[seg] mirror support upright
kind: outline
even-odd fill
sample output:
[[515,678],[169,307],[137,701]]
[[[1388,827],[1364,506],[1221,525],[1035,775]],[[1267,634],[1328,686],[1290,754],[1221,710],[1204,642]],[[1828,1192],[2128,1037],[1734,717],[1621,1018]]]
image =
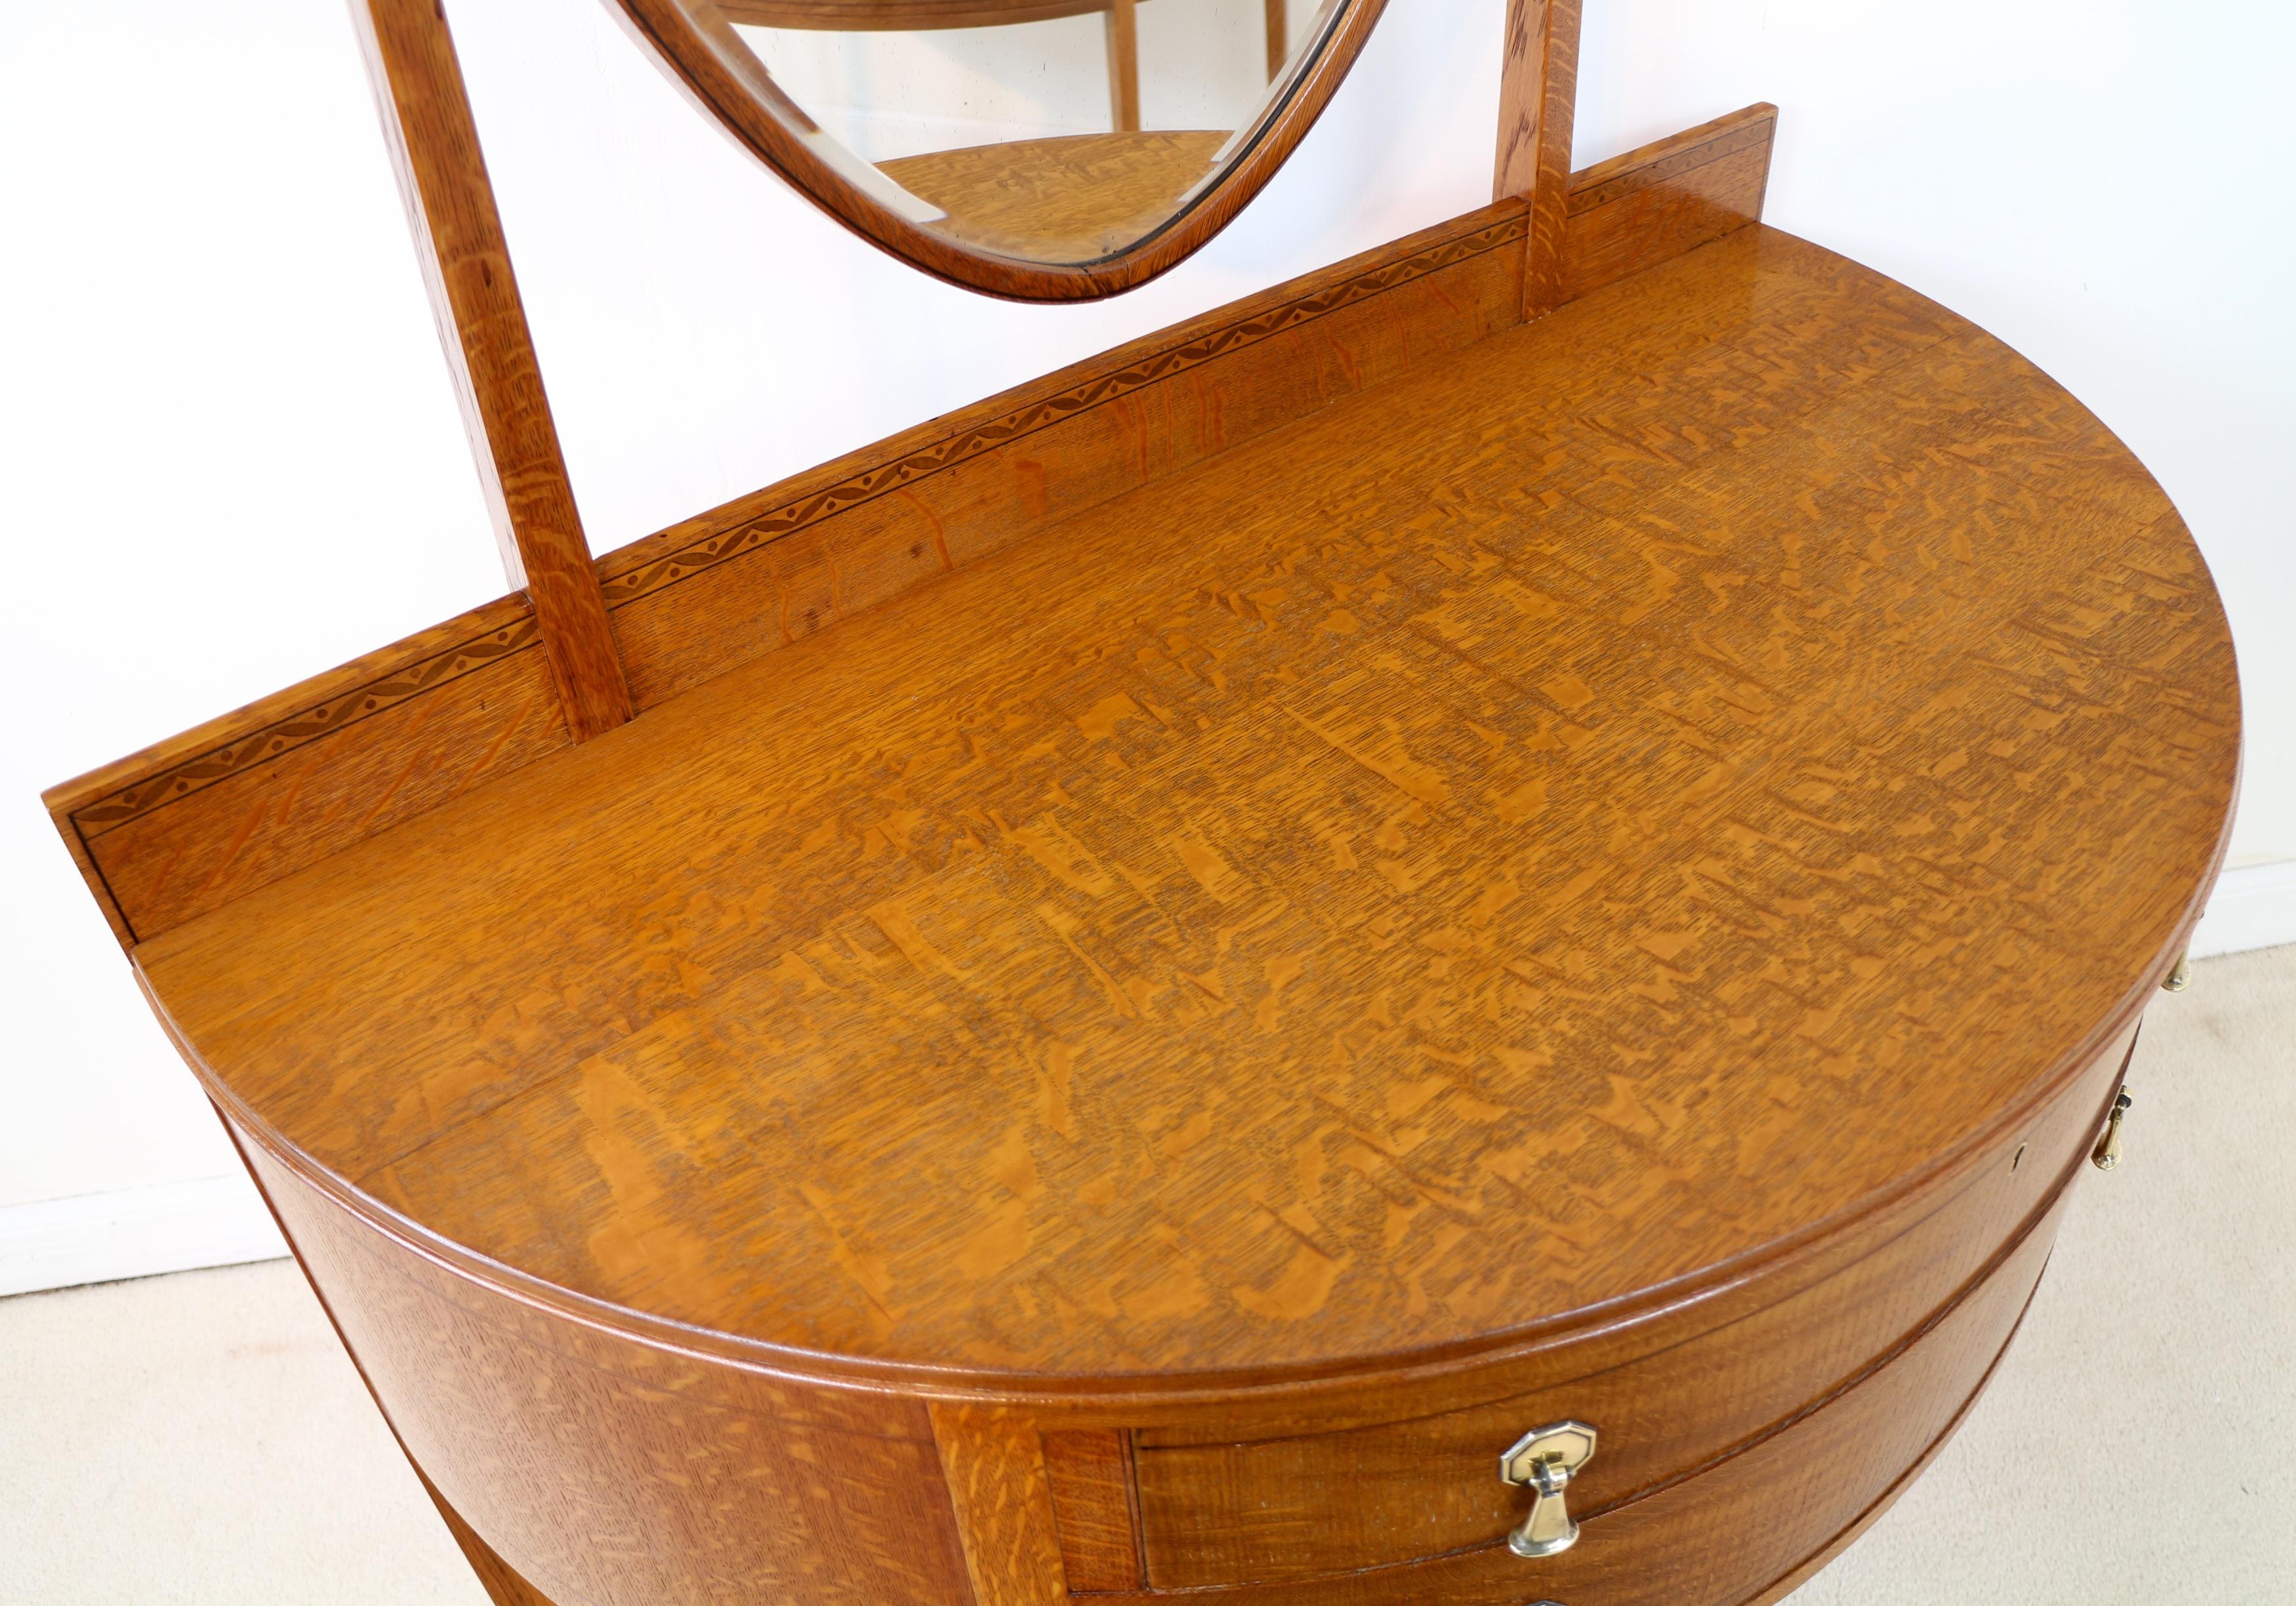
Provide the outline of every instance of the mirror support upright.
[[630,695],[553,420],[448,27],[438,0],[350,0],[349,8],[375,94],[379,116],[417,243],[422,270],[511,586],[529,596],[570,737],[578,742],[625,723],[633,714]]
[[1565,242],[1582,0],[1508,0],[1495,168],[1494,201],[1527,196],[1530,208],[1524,259],[1522,313],[1526,321],[1546,315],[1570,298],[1565,266]]

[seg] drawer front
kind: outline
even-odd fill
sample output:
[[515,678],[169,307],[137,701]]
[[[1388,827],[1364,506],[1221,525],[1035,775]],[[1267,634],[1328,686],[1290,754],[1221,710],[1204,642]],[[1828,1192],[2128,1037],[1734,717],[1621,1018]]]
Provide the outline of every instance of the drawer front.
[[[1562,1554],[1526,1561],[1498,1542],[1412,1563],[1190,1594],[1198,1606],[1514,1606],[1550,1600],[1564,1606],[1729,1606],[1759,1596],[1792,1576],[1895,1497],[1971,1405],[2014,1331],[2047,1256],[2062,1200],[1983,1281],[1880,1367],[1736,1455],[1606,1512],[1584,1512],[1579,1542]],[[1177,1598],[1154,1591],[1090,1597],[1110,1606],[1141,1606]],[[1334,1470],[1332,1485],[1341,1494],[1349,1487],[1344,1472]]]
[[1138,1513],[1150,1589],[1179,1589],[1300,1579],[1411,1561],[1496,1542],[1521,1519],[1529,1496],[1497,1478],[1498,1454],[1529,1429],[1575,1417],[1600,1429],[1600,1448],[1572,1484],[1572,1507],[1596,1513],[1722,1456],[1857,1375],[1971,1284],[2037,1212],[2085,1151],[2125,1058],[2120,1044],[1943,1207],[1857,1263],[1745,1317],[1597,1372],[1469,1408],[1349,1430],[1240,1443],[1161,1443],[1144,1431],[1136,1444]]

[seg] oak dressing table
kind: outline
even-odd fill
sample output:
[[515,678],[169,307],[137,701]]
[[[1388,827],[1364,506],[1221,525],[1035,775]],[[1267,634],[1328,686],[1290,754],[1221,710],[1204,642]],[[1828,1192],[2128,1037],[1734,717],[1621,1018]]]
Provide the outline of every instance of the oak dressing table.
[[[360,15],[497,501],[519,593],[52,791],[47,802],[162,1020],[220,1112],[390,1422],[494,1600],[506,1606],[684,1602],[1712,1604],[1775,1600],[1863,1530],[1954,1430],[2007,1346],[2091,1154],[2110,1158],[2141,1010],[2179,957],[2223,853],[2239,763],[2237,684],[2223,611],[2187,529],[2141,464],[2070,396],[2002,343],[1898,283],[1759,222],[1776,113],[1762,105],[1578,174],[1568,173],[1576,4],[1519,3],[1511,16],[1494,204],[971,407],[594,560],[581,539],[444,24],[428,0],[361,0]],[[1103,261],[1022,260],[842,179],[850,152],[783,166],[695,0],[626,0],[649,48],[777,170],[925,269],[1004,295],[1111,294],[1201,245],[1317,111],[1377,12],[1341,4],[1206,199]]]

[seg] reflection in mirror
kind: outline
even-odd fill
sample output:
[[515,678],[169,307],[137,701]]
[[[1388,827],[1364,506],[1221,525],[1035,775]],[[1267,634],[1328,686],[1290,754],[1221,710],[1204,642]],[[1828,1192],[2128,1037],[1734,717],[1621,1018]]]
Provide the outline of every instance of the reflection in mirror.
[[1313,65],[1349,0],[676,0],[720,56],[741,52],[740,77],[771,78],[776,115],[880,201],[930,231],[976,250],[1045,264],[1093,263],[1133,247],[1182,215],[1261,131]]

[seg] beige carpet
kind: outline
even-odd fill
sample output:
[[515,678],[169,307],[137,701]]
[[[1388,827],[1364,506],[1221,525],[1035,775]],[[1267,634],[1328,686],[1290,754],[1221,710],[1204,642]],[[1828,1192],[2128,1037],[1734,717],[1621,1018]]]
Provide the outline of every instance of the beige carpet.
[[[2159,1000],[2139,1053],[2123,1168],[2087,1177],[2025,1328],[1985,1399],[1923,1481],[1851,1551],[1793,1597],[1794,1606],[2243,1606],[2296,1602],[2296,946],[2203,963],[2188,993]],[[0,1601],[351,1606],[485,1602],[290,1264],[275,1263],[0,1300]]]

